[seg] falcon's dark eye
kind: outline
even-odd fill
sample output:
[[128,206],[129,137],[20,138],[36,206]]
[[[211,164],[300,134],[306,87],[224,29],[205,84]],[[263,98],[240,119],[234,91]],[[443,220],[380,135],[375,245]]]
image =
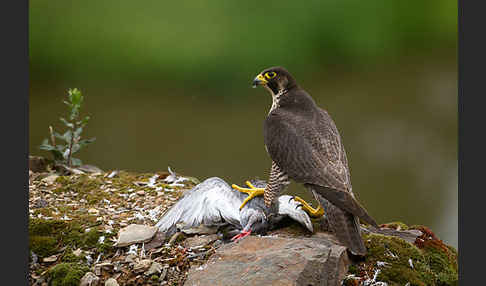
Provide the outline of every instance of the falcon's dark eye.
[[274,78],[276,75],[276,73],[274,72],[267,72],[266,74],[265,72],[265,77],[268,79]]

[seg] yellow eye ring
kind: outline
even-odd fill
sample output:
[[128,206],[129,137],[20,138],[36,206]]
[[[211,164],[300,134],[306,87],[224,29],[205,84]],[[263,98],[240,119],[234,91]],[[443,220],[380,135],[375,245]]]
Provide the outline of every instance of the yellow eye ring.
[[266,74],[265,72],[265,77],[268,79],[274,78],[276,75],[276,73],[274,72],[267,72]]

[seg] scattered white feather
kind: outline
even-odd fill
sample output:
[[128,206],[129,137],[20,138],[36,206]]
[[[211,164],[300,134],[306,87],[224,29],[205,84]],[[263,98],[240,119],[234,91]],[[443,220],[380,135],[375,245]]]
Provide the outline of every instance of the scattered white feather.
[[388,249],[387,248],[385,255],[395,258],[399,257],[396,255]]
[[377,261],[377,263],[376,261],[377,267],[383,267],[388,265],[389,263],[381,261]]
[[138,255],[137,253],[138,249],[138,245],[134,244],[130,246],[128,251],[127,254],[131,254]]
[[104,242],[105,238],[105,236],[100,236],[98,240],[99,245],[100,244]]
[[165,178],[164,181],[168,183],[169,183],[170,186],[181,187],[185,186],[182,184],[178,184],[184,181],[189,180],[187,178],[175,175],[177,174],[171,170],[170,166],[168,166],[168,171],[170,175]]
[[140,252],[140,256],[141,258],[145,258],[145,252],[144,243],[142,243],[141,251]]
[[93,263],[96,264],[100,261],[102,253],[100,253],[97,258],[95,262]]
[[63,220],[67,220],[68,221],[73,219],[70,218],[66,215],[65,215],[60,219]]
[[132,218],[133,219],[145,220],[144,219],[146,218],[139,212],[137,212],[137,214],[136,212]]
[[412,259],[410,257],[408,261],[410,267],[413,269],[414,268]]
[[365,286],[388,286],[388,284],[386,282],[376,281],[378,275],[381,271],[380,269],[376,269],[375,271],[372,279],[369,279],[369,278],[363,282]]
[[149,177],[149,181],[147,185],[147,186],[153,188],[157,186],[155,186],[156,180],[159,176],[160,175],[157,174],[153,175],[150,179]]
[[115,170],[113,171],[106,177],[111,178],[112,178],[118,174],[118,172],[119,171]]

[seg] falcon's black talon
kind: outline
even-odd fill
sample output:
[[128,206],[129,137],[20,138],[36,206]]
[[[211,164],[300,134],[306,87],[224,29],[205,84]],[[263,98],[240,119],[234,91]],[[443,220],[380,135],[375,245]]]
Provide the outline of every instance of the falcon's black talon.
[[298,204],[295,209],[297,209],[299,207],[303,208],[303,205],[302,204]]
[[294,200],[294,196],[292,196],[290,197],[288,202],[290,203],[291,200]]

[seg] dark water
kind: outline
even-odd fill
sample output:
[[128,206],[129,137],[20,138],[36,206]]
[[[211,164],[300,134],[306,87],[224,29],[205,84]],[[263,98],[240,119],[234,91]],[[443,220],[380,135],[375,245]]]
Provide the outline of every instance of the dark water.
[[[326,108],[335,121],[341,133],[349,159],[353,188],[359,200],[379,223],[402,221],[408,224],[422,224],[431,227],[444,241],[457,247],[457,86],[456,63],[442,64],[424,64],[426,63],[367,71],[326,74],[300,80],[301,85],[307,89],[321,107]],[[215,88],[211,90],[189,90],[164,84],[159,85],[138,82],[121,85],[108,83],[79,86],[86,96],[86,103],[82,111],[93,117],[85,131],[85,137],[97,137],[97,141],[78,154],[84,163],[96,165],[105,170],[122,169],[137,171],[149,171],[166,170],[168,165],[177,172],[202,179],[213,176],[221,177],[230,183],[240,183],[251,177],[267,178],[271,162],[263,146],[262,124],[270,106],[271,98],[263,89],[251,89],[246,82],[240,86]],[[65,110],[61,99],[70,83],[46,83],[32,82],[30,98],[30,154],[49,155],[36,148],[48,134],[48,125],[62,129],[58,118]],[[291,184],[287,192],[299,194],[308,200],[312,198],[303,187]]]

